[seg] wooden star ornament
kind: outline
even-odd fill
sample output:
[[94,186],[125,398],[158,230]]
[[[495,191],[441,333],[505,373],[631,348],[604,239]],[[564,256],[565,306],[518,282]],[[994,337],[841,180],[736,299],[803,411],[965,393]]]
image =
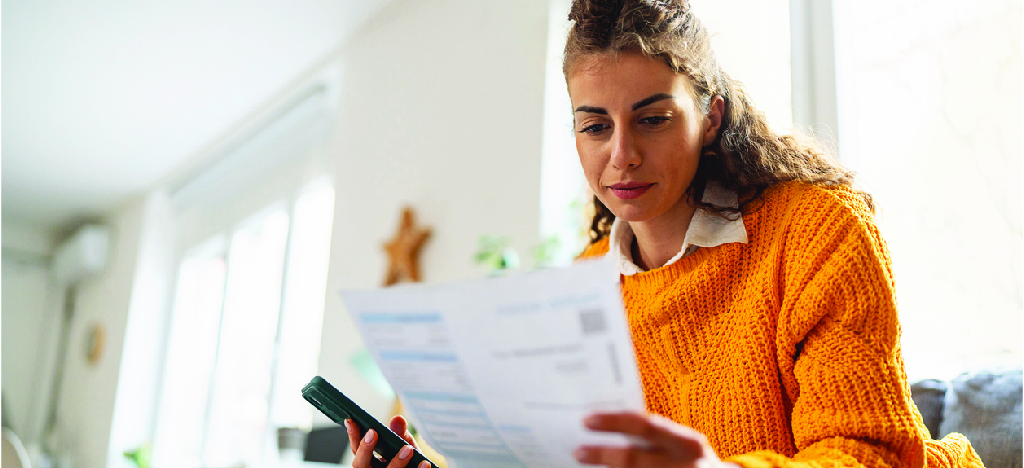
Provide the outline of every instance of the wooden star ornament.
[[402,281],[418,282],[421,280],[419,264],[419,254],[424,244],[431,234],[431,229],[416,226],[414,211],[409,207],[404,207],[402,213],[398,230],[392,239],[384,243],[384,249],[388,256],[388,267],[383,286],[389,286]]

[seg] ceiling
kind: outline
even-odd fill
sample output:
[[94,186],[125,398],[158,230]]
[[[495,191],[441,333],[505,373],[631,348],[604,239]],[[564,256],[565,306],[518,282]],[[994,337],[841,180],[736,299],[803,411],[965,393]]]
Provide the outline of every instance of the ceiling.
[[244,0],[149,2],[126,1],[84,2],[53,0],[9,0],[2,3],[2,185],[2,220],[51,227],[106,213],[130,197],[147,191],[286,89],[334,51],[389,0]]

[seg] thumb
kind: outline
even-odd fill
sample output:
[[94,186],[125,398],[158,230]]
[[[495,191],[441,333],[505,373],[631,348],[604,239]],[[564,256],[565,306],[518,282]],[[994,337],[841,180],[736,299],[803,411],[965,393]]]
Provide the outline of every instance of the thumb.
[[400,415],[396,415],[392,419],[389,425],[390,429],[404,439],[404,440],[415,448],[419,448],[412,435],[408,430],[408,423],[404,417]]

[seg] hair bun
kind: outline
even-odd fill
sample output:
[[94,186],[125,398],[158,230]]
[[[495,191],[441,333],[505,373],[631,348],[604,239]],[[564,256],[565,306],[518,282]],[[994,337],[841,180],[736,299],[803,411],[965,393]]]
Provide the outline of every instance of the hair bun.
[[627,5],[625,0],[575,0],[572,4],[567,18],[574,23],[573,27],[581,38],[586,38],[587,46],[601,48],[607,47],[613,35],[613,30]]
[[666,33],[679,27],[690,15],[690,2],[686,0],[574,0],[570,8],[568,18],[573,24],[574,31],[585,47],[602,49],[610,46],[615,37],[624,33],[634,32],[644,36],[650,33]]

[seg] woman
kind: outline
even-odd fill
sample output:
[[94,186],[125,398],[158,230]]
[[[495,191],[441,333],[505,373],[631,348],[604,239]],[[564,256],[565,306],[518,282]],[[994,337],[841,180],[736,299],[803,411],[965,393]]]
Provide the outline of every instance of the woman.
[[[563,67],[573,108],[578,153],[596,206],[590,244],[582,256],[612,255],[622,274],[622,288],[649,413],[594,414],[584,422],[592,430],[621,433],[645,439],[646,444],[627,447],[581,446],[575,454],[582,463],[622,467],[808,466],[981,467],[981,462],[967,440],[958,433],[932,441],[910,396],[899,346],[899,329],[889,255],[874,223],[872,198],[852,188],[852,175],[806,142],[772,132],[737,84],[718,68],[705,31],[684,0],[576,0],[570,10],[571,27]],[[372,443],[360,444],[357,431],[350,431],[358,468],[369,466]],[[405,421],[397,418],[392,427],[404,434]],[[389,466],[401,468],[405,463],[397,457]]]

